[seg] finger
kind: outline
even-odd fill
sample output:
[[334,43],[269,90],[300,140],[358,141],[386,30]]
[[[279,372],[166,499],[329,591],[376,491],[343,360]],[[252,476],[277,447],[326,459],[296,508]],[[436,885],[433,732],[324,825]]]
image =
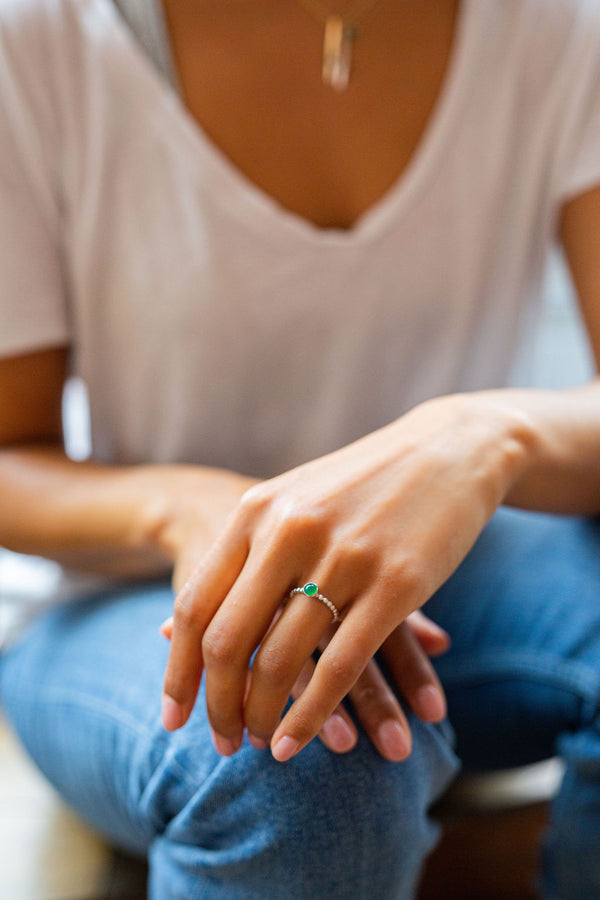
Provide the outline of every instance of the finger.
[[382,646],[381,652],[389,671],[390,679],[395,683],[414,711],[423,721],[440,722],[446,715],[446,703],[444,693],[438,678],[429,660],[406,622],[404,622],[391,633]]
[[[329,718],[327,719],[318,735],[321,740],[333,753],[348,753],[356,744],[358,736],[357,731],[351,718],[343,705],[339,705]],[[295,700],[300,696],[310,681],[315,668],[315,664],[311,657],[306,663],[292,689],[292,696]],[[326,642],[320,642],[321,649],[325,649]],[[264,747],[269,746],[264,741]]]
[[169,616],[160,626],[159,631],[163,636],[169,640],[171,640],[172,633],[173,627],[173,616]]
[[[251,687],[244,709],[244,719],[249,729],[264,740],[269,740],[278,724],[295,682],[299,676],[307,659],[311,657],[332,620],[331,610],[315,597],[297,594],[287,604],[279,620],[268,636],[262,643],[253,662]],[[339,598],[342,594],[341,582],[331,592],[342,609],[349,600],[340,603]]]
[[435,656],[440,655],[449,649],[451,642],[450,635],[438,625],[426,616],[419,609],[408,615],[407,622],[410,628],[423,650],[430,656]]
[[[266,558],[263,551],[252,549],[243,569],[225,600],[215,614],[207,629],[202,642],[205,676],[207,713],[213,730],[222,737],[222,752],[228,755],[240,746],[244,723],[256,739],[266,741],[270,736],[254,726],[252,721],[244,721],[244,706],[247,676],[253,651],[279,627],[279,620],[273,625],[276,614],[289,590],[291,566],[297,565],[296,557],[270,554]],[[288,684],[281,710],[290,693],[295,676]],[[315,644],[300,662],[299,669],[318,641],[318,634]],[[255,659],[252,666],[251,680],[254,680]]]
[[375,661],[371,660],[349,693],[349,697],[365,731],[382,756],[391,761],[402,761],[411,754],[411,734],[409,725],[395,695]]
[[[392,761],[401,761],[409,755],[411,747],[410,728],[396,698],[373,659],[350,693],[349,697],[366,732],[383,757]],[[326,721],[318,736],[329,749],[337,753],[346,753],[355,746],[357,738],[356,728],[348,712],[341,704]],[[295,700],[300,696],[308,684],[315,668],[314,660],[308,659],[290,693]],[[249,732],[248,737],[252,745],[259,750],[266,749],[268,743]],[[172,626],[172,616],[161,625],[160,632],[169,639]],[[319,648],[323,651],[329,641],[320,641]],[[412,613],[409,620],[417,613]]]
[[[169,616],[159,627],[159,631],[166,639],[171,640],[173,627],[173,616]],[[273,623],[273,625],[279,615],[276,612]]]
[[171,637],[171,644],[164,682],[163,705],[163,723],[166,730],[173,731],[185,724],[193,707],[199,687],[203,666],[201,646],[202,637],[215,612],[230,590],[243,566],[248,552],[246,537],[232,526],[213,547],[195,571],[175,600]]
[[[389,598],[374,591],[351,604],[334,637],[320,658],[310,682],[300,698],[294,702],[273,734],[271,746],[274,759],[285,761],[297,753],[318,733],[333,710],[351,690],[371,659],[394,627],[390,616],[396,612],[389,605]],[[374,615],[372,610],[386,610],[387,615]]]

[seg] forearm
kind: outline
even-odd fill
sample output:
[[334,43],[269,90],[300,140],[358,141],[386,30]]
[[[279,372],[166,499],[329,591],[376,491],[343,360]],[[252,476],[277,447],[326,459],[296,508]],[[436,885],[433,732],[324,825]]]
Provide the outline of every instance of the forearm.
[[195,533],[201,530],[203,502],[206,498],[206,533],[210,532],[210,517],[213,512],[220,526],[224,511],[211,501],[211,488],[216,479],[224,480],[225,473],[207,468],[184,466],[151,466],[113,467],[90,462],[81,463],[70,460],[58,446],[9,448],[0,450],[0,546],[16,551],[44,556],[70,567],[122,577],[146,577],[168,573],[174,562],[178,539],[169,535],[185,503],[193,507]]
[[526,389],[515,389],[484,391],[469,395],[480,408],[504,412],[520,422],[519,433],[524,446],[523,462],[520,473],[505,497],[505,503],[519,508],[565,514],[595,515],[600,512],[600,380],[596,379],[587,384],[561,391]]

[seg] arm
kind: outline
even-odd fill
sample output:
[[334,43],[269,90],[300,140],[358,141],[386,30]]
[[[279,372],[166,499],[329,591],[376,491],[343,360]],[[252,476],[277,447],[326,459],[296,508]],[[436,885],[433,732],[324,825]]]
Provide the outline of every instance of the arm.
[[[310,741],[337,702],[350,691],[368,661],[409,614],[423,605],[457,567],[498,505],[505,502],[531,509],[584,514],[600,513],[600,383],[596,381],[568,391],[500,390],[444,397],[423,404],[394,423],[345,448],[263,484],[248,492],[226,531],[184,587],[176,601],[171,652],[165,680],[164,719],[167,728],[179,728],[190,715],[204,665],[209,716],[228,753],[239,747],[244,724],[261,739],[270,741],[276,759],[287,760]],[[563,212],[562,236],[597,359],[600,349],[600,189],[571,202]],[[279,721],[290,687],[330,620],[329,610],[297,596],[267,635],[273,612],[291,587],[313,580],[342,612],[342,623],[323,654],[303,694]],[[250,688],[246,694],[246,675],[250,657],[257,647]]]
[[58,349],[0,361],[0,545],[15,551],[45,556],[71,567],[122,577],[145,577],[168,573],[176,561],[181,571],[175,577],[183,581],[195,561],[208,547],[243,494],[256,481],[224,470],[187,466],[108,467],[91,462],[79,463],[67,458],[62,445],[61,400],[66,368],[66,351]]
[[[61,429],[61,399],[66,369],[66,350],[51,350],[0,361],[0,545],[16,551],[46,556],[68,566],[125,578],[164,576],[174,567],[174,586],[180,586],[213,543],[244,493],[256,480],[223,470],[197,466],[156,466],[114,467],[70,461],[63,451]],[[447,635],[423,618],[412,621],[412,630],[401,628],[391,639],[400,659],[411,659],[411,666],[390,666],[390,671],[419,715],[430,720],[444,716],[444,699],[434,672],[424,654],[440,652],[447,646]],[[370,664],[353,695],[357,712],[382,754],[395,759],[410,749],[410,730],[396,699],[374,662]],[[323,740],[333,751],[348,751],[358,738],[355,725],[341,705],[320,732]],[[380,739],[379,724],[391,719],[396,724],[395,742]],[[294,689],[298,695],[312,672],[309,661]]]
[[[513,408],[527,418],[530,435],[527,464],[522,475],[508,492],[505,502],[521,508],[569,514],[593,515],[600,512],[600,378],[596,378],[589,383],[565,391],[506,391],[490,392],[489,399],[507,409]],[[596,369],[600,372],[600,187],[572,200],[563,210],[560,223],[560,234],[596,363]]]

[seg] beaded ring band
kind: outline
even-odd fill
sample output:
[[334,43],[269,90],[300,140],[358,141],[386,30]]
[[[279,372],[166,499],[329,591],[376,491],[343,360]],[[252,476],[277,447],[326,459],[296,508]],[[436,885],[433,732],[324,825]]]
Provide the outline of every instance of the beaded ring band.
[[289,595],[290,598],[301,593],[307,596],[318,600],[324,604],[329,609],[333,616],[333,623],[340,621],[340,615],[338,610],[331,600],[319,593],[318,587],[316,583],[309,582],[302,587],[297,587],[292,590]]

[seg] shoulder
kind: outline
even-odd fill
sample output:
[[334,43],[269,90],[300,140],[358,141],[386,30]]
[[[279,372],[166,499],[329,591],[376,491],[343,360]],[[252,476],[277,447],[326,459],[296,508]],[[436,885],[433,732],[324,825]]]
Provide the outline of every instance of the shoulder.
[[597,75],[600,58],[600,0],[495,0],[487,4],[488,34],[501,32],[498,51],[504,59],[501,69],[510,82],[521,105],[528,106],[535,116],[540,107],[570,105],[570,92],[587,91]]
[[[501,32],[506,45],[506,52],[543,54],[548,57],[560,56],[582,41],[592,41],[600,39],[600,0],[491,0],[486,4],[481,4],[479,11],[487,19],[488,31]],[[465,0],[475,3],[479,0]]]
[[522,11],[529,17],[544,28],[552,29],[569,28],[583,22],[591,23],[600,21],[600,3],[596,0],[512,0],[511,5]]
[[30,36],[55,22],[63,21],[69,10],[74,4],[74,0],[0,0],[0,28],[4,34],[14,36],[21,34]]
[[512,5],[524,20],[533,46],[537,48],[545,46],[548,53],[566,53],[583,43],[598,41],[600,37],[600,0],[512,0]]
[[16,49],[21,46],[28,50],[50,42],[64,47],[91,28],[101,31],[100,23],[113,13],[112,0],[0,0],[0,38]]
[[95,67],[100,54],[95,51],[109,44],[116,15],[113,0],[0,0],[0,90],[22,95],[22,100],[42,109],[46,103],[68,106],[81,91],[89,69]]
[[542,47],[546,47],[546,53],[551,55],[555,68],[554,80],[558,91],[561,87],[566,94],[572,91],[571,100],[575,102],[577,93],[581,91],[588,95],[590,90],[598,91],[600,84],[600,0],[523,0],[531,5],[534,19],[539,20],[535,39],[537,52],[543,52]]
[[26,67],[27,71],[51,65],[52,45],[57,37],[62,35],[63,40],[68,40],[71,31],[69,24],[75,4],[74,0],[0,0],[0,43],[3,55],[9,64]]

